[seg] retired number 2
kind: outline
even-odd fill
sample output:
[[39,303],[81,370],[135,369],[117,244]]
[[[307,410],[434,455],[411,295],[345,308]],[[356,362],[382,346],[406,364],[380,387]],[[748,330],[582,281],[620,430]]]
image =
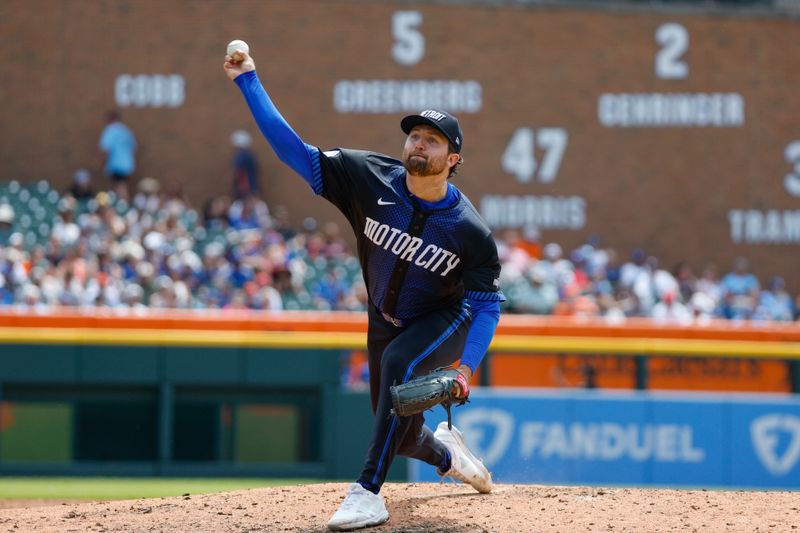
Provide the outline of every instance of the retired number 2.
[[665,79],[683,79],[687,78],[689,69],[687,63],[681,59],[682,55],[688,50],[689,42],[689,34],[687,30],[683,25],[676,23],[665,23],[657,28],[655,38],[658,44],[662,46],[661,50],[656,54],[655,63],[655,71],[658,78]]

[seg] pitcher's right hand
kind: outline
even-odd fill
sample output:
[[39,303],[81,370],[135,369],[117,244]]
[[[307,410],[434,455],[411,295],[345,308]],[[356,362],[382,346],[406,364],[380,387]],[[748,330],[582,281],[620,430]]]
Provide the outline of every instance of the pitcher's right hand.
[[225,56],[224,70],[229,79],[233,80],[241,74],[255,70],[255,65],[253,60],[250,55],[242,50],[236,50],[244,59],[240,62],[233,62],[230,55]]

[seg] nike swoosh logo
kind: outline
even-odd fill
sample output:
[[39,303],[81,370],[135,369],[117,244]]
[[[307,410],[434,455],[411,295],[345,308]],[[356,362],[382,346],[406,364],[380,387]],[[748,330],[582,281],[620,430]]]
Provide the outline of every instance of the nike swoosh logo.
[[381,206],[390,205],[395,205],[396,203],[394,202],[384,201],[381,196],[381,198],[378,199],[377,204]]

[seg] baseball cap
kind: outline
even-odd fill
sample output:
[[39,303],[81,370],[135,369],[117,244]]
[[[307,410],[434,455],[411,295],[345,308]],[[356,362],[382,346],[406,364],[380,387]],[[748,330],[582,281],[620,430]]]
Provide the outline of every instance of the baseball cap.
[[456,117],[445,111],[432,109],[427,109],[416,115],[409,115],[402,119],[401,124],[401,129],[408,135],[414,127],[420,125],[428,125],[437,129],[445,135],[455,149],[455,153],[460,153],[463,142],[463,132]]

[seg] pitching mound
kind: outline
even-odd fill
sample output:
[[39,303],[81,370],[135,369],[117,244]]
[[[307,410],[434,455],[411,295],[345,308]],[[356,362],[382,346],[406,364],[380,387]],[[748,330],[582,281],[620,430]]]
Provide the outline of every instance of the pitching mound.
[[[462,485],[446,484],[387,484],[383,490],[391,517],[387,524],[368,530],[383,533],[472,533],[569,532],[592,531],[615,532],[709,532],[800,531],[800,493],[640,489],[610,489],[517,485],[499,485],[490,495],[481,495]],[[258,532],[326,532],[326,523],[343,498],[347,484],[322,484],[246,490],[237,492],[155,499],[61,504],[53,506],[0,509],[0,532],[203,532],[233,533]]]

